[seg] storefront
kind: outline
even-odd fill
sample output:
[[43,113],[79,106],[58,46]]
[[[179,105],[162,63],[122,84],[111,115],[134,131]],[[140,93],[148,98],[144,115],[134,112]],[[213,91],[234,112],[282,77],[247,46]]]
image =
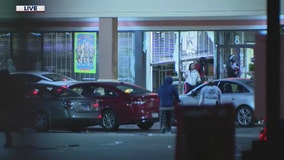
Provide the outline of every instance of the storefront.
[[236,77],[251,78],[251,72],[249,69],[250,64],[253,64],[254,54],[255,36],[261,32],[260,30],[249,30],[237,31],[233,30],[221,31],[205,31],[165,31],[145,32],[144,35],[146,40],[150,40],[144,42],[144,52],[149,53],[147,66],[151,66],[148,73],[152,73],[152,75],[147,74],[149,79],[153,80],[152,86],[147,87],[149,88],[153,88],[154,92],[163,82],[163,78],[171,73],[170,75],[176,78],[176,80],[183,81],[182,72],[180,71],[188,69],[189,63],[197,63],[202,56],[205,60],[205,81],[209,78],[225,78],[229,77],[228,72],[229,58],[234,55],[235,59],[235,62],[240,71]]
[[[129,31],[123,30],[118,30],[118,75],[117,79],[123,81],[140,85],[154,91],[162,84],[163,80],[166,75],[171,75],[178,80],[182,81],[181,74],[181,70],[187,69],[189,64],[198,60],[203,56],[206,60],[206,77],[223,78],[228,77],[226,71],[228,58],[234,54],[236,58],[236,62],[239,66],[241,70],[240,77],[250,78],[249,69],[249,65],[254,56],[255,35],[263,30],[169,30],[157,30],[153,31],[141,30],[133,30]],[[97,60],[100,55],[98,47],[98,28],[86,31],[75,27],[74,32],[62,27],[60,31],[52,31],[56,29],[49,28],[50,32],[45,30],[35,32],[2,32],[0,38],[1,45],[0,48],[0,66],[3,68],[11,60],[18,71],[33,70],[40,70],[51,71],[66,75],[78,80],[95,80],[100,78],[98,71],[99,63],[104,63]],[[84,46],[86,53],[82,62],[87,62],[93,64],[88,66],[87,71],[84,69],[80,71],[84,64],[78,66],[79,48]],[[36,29],[41,30],[41,28]]]

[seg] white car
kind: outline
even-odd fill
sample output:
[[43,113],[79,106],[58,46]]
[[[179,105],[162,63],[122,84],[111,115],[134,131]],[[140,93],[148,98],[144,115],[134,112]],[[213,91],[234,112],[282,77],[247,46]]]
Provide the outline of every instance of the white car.
[[[239,78],[224,78],[226,79],[222,79],[214,80],[214,84],[218,86],[221,89],[222,93],[222,103],[225,104],[232,103],[235,108],[235,119],[238,126],[244,127],[248,127],[253,125],[255,121],[254,112],[255,105],[254,104],[254,81],[249,79]],[[202,88],[207,84],[205,83],[198,86],[189,92],[190,93],[180,95],[181,103],[180,105],[184,107],[197,106],[199,102],[200,98],[200,92]]]
[[78,81],[71,78],[54,72],[40,71],[25,71],[21,72],[12,72],[11,75],[16,78],[20,80],[26,84],[34,83],[51,84],[63,86],[68,86],[74,83],[78,82]]

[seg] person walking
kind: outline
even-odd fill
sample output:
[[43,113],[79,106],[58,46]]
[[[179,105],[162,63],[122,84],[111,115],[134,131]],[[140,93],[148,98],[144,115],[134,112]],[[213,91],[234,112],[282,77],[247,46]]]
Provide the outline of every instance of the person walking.
[[177,90],[175,86],[172,85],[173,81],[173,77],[169,76],[164,79],[164,83],[160,86],[158,90],[158,94],[160,99],[160,129],[162,133],[171,133],[171,126],[172,120],[175,110],[175,101],[180,102],[179,95]]
[[200,92],[201,92],[201,94],[199,104],[201,106],[214,106],[222,103],[221,100],[222,93],[219,87],[215,85],[214,84],[213,79],[209,79],[206,85],[206,86],[203,87]]
[[196,70],[195,63],[191,63],[189,66],[189,70],[181,71],[183,72],[183,76],[185,79],[184,89],[184,93],[188,93],[191,90],[198,84],[202,81],[201,80],[199,72]]

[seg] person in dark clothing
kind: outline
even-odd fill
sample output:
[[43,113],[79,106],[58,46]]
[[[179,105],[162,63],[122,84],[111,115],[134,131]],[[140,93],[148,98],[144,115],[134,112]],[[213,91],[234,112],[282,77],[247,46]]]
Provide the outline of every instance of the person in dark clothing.
[[236,62],[236,57],[235,55],[231,55],[229,58],[229,60],[227,66],[227,76],[230,77],[239,77],[241,72],[240,73],[240,68],[238,64]]
[[[20,85],[22,84],[14,78],[11,77],[9,71],[6,69],[4,69],[0,71],[0,89],[1,87],[0,94],[1,99],[0,104],[0,130],[3,131],[5,136],[6,140],[4,147],[12,147],[12,133],[13,131],[17,131],[20,129],[24,119],[22,116],[27,114],[23,113],[25,107],[24,106],[24,85]],[[13,89],[18,89],[16,90]]]
[[198,61],[198,62],[195,66],[197,71],[199,72],[201,80],[201,84],[202,83],[206,80],[205,79],[206,74],[205,76],[206,68],[206,58],[205,57],[201,57]]
[[166,77],[164,80],[164,81],[163,85],[160,86],[158,90],[158,94],[160,99],[160,128],[162,133],[170,133],[171,131],[171,122],[172,114],[173,116],[175,110],[174,105],[175,100],[178,102],[180,102],[179,96],[176,87],[172,85],[173,81],[173,78],[171,77]]
[[0,89],[1,87],[0,94],[1,99],[0,103],[1,115],[1,124],[0,129],[4,131],[4,133],[6,141],[4,145],[4,147],[10,147],[12,144],[12,137],[11,133],[8,129],[8,128],[7,124],[3,124],[8,122],[6,121],[7,117],[7,112],[11,107],[10,108],[9,98],[8,100],[10,94],[9,89],[8,87],[10,82],[9,71],[5,69],[4,69],[0,71]]

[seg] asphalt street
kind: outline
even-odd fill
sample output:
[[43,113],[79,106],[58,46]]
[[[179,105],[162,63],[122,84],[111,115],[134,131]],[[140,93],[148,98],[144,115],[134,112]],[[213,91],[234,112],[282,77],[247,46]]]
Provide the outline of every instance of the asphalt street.
[[[74,133],[66,131],[53,131],[42,133],[38,133],[31,130],[25,130],[22,132],[13,134],[14,138],[14,143],[12,148],[0,148],[0,159],[5,160],[80,160],[78,159],[87,160],[92,160],[96,159],[101,160],[114,160],[118,159],[131,160],[175,160],[176,138],[176,134],[161,134],[157,128],[152,129],[148,131],[141,131],[133,125],[122,127],[116,132],[104,132],[100,127],[91,128],[79,133]],[[241,160],[241,151],[250,148],[251,140],[257,139],[260,127],[256,127],[254,128],[246,128],[236,129],[236,139],[235,154],[236,160]],[[4,144],[4,135],[0,139],[0,144]]]

